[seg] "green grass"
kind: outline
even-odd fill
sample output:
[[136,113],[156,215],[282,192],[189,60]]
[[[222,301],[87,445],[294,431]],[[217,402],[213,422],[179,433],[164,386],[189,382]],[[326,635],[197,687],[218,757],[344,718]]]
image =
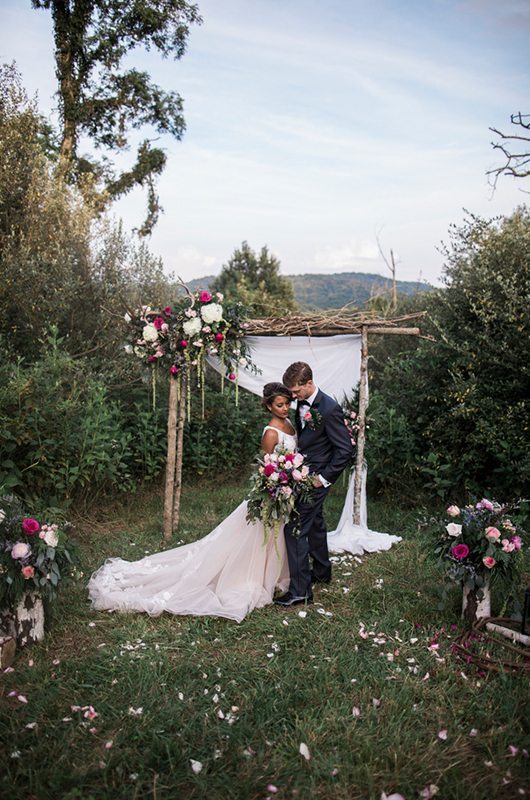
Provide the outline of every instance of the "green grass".
[[[437,609],[437,574],[421,548],[415,510],[406,512],[376,503],[370,505],[370,526],[403,535],[404,541],[387,553],[337,559],[331,586],[316,588],[315,601],[303,618],[298,607],[286,611],[272,606],[254,612],[240,625],[222,619],[92,613],[86,599],[86,579],[108,554],[135,559],[160,547],[161,497],[153,492],[94,510],[94,517],[78,520],[77,535],[83,556],[84,579],[63,590],[55,610],[52,627],[43,643],[19,652],[14,672],[2,674],[0,730],[4,752],[0,796],[8,798],[150,798],[164,800],[195,798],[260,800],[265,797],[334,800],[379,800],[382,791],[416,799],[427,784],[437,784],[441,800],[520,797],[527,787],[528,762],[520,751],[530,747],[528,676],[477,672],[475,667],[456,660],[449,649],[458,624],[459,596],[455,590],[452,606],[443,612]],[[242,499],[246,487],[203,483],[185,488],[179,541],[190,541],[207,532]],[[329,499],[328,516],[331,527],[338,520],[344,489],[341,485]],[[93,706],[99,716],[90,722],[70,706]],[[27,696],[27,705],[7,695],[14,690]],[[310,761],[298,753],[302,741],[310,749]],[[520,748],[515,758],[507,757],[509,744]],[[191,759],[204,765],[197,775],[191,769]],[[439,643],[437,654],[427,648],[435,638]],[[446,728],[446,742],[437,736]]]

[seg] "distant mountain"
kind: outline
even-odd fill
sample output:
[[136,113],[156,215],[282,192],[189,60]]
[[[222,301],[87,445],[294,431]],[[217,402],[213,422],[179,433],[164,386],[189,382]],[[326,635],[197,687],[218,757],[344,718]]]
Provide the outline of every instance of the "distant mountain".
[[[391,293],[391,281],[383,276],[371,273],[347,272],[345,273],[290,275],[284,277],[291,279],[294,289],[295,298],[302,309],[310,310],[317,309],[332,309],[341,308],[349,304],[357,308],[363,307],[371,297]],[[434,287],[427,283],[415,281],[397,281],[397,290],[398,294],[411,295],[420,292],[432,291]],[[187,285],[193,291],[200,289],[208,290],[216,276],[211,275],[189,281]]]

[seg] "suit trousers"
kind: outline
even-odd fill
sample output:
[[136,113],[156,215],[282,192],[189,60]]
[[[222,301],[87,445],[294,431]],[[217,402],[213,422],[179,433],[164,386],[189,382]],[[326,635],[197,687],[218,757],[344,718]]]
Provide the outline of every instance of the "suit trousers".
[[[332,573],[327,544],[327,532],[323,515],[323,504],[330,487],[319,487],[313,491],[314,503],[300,503],[295,507],[294,517],[299,523],[300,534],[296,536],[292,533],[294,526],[292,522],[287,523],[284,529],[284,533],[290,574],[290,585],[289,590],[294,596],[303,597],[311,595],[311,571],[310,556],[313,562],[313,572],[316,578],[328,581]],[[295,517],[297,511],[300,517]]]

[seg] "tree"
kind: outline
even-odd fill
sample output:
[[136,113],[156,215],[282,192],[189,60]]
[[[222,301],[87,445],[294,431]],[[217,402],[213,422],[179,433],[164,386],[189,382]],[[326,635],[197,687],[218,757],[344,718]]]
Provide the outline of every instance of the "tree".
[[378,464],[391,463],[396,484],[423,486],[440,495],[490,492],[495,498],[507,500],[517,495],[527,495],[530,470],[528,447],[528,386],[530,382],[530,327],[527,298],[530,294],[530,210],[522,206],[507,218],[486,221],[472,215],[459,227],[453,227],[450,246],[446,249],[445,279],[446,287],[424,296],[429,321],[422,325],[422,331],[433,334],[435,342],[419,341],[414,351],[395,356],[379,379],[379,389],[371,395],[370,453],[372,477],[377,476]]
[[226,265],[224,265],[220,274],[211,284],[211,288],[243,303],[252,313],[259,317],[270,316],[279,316],[297,309],[291,280],[280,275],[280,262],[276,257],[268,252],[267,246],[263,246],[258,256],[244,240],[240,249],[236,249]]
[[[501,175],[509,175],[516,178],[522,178],[530,176],[530,114],[523,114],[519,112],[511,115],[511,123],[518,128],[519,133],[505,134],[495,128],[489,128],[492,132],[501,137],[502,142],[492,143],[493,150],[500,150],[505,158],[505,163],[501,166],[488,171],[487,174],[493,177],[493,185],[495,186],[498,179]],[[515,146],[519,152],[512,152]]]
[[97,198],[101,207],[139,185],[148,189],[148,213],[139,233],[148,235],[156,222],[160,209],[154,180],[164,169],[166,157],[162,149],[153,146],[147,137],[138,145],[135,164],[116,176],[107,159],[98,163],[77,153],[81,136],[87,136],[96,148],[118,153],[129,149],[130,132],[148,126],[160,134],[168,133],[180,140],[185,129],[182,98],[176,91],[166,92],[151,81],[148,73],[123,66],[124,57],[139,47],[156,50],[164,57],[181,58],[185,51],[190,24],[202,22],[197,7],[185,0],[31,0],[36,9],[44,8],[51,11],[54,29],[56,71],[62,129],[60,145],[61,163],[66,174],[85,185],[87,175],[103,184]]

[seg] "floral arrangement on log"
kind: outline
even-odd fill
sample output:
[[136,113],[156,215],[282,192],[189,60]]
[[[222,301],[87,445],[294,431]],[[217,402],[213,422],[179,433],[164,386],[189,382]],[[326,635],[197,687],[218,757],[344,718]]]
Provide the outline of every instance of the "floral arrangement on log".
[[518,565],[525,532],[514,524],[510,517],[519,507],[519,503],[501,504],[484,498],[474,505],[468,505],[461,509],[455,505],[450,505],[446,510],[447,518],[435,525],[438,542],[433,551],[445,569],[446,576],[450,581],[476,589],[481,589],[489,578],[493,580],[501,574],[512,580]]
[[254,370],[244,338],[247,333],[248,324],[243,318],[241,304],[229,306],[223,304],[224,298],[221,293],[212,294],[207,291],[191,292],[187,289],[187,293],[170,305],[158,310],[145,305],[135,312],[128,310],[124,317],[131,330],[129,343],[125,345],[126,352],[134,355],[151,367],[162,366],[180,383],[180,377],[186,374],[190,378],[187,382],[188,392],[188,417],[189,413],[189,394],[191,386],[191,376],[195,373],[197,386],[204,391],[204,377],[207,355],[216,356],[222,363],[224,370],[221,374],[221,391],[223,391],[225,378],[235,383],[237,405],[239,368],[244,367]]
[[43,523],[33,517],[25,516],[17,498],[12,495],[0,496],[0,609],[12,609],[26,593],[35,593],[44,600],[52,600],[61,581],[71,574],[73,560],[73,547],[67,532],[69,524],[58,525],[53,523]]

